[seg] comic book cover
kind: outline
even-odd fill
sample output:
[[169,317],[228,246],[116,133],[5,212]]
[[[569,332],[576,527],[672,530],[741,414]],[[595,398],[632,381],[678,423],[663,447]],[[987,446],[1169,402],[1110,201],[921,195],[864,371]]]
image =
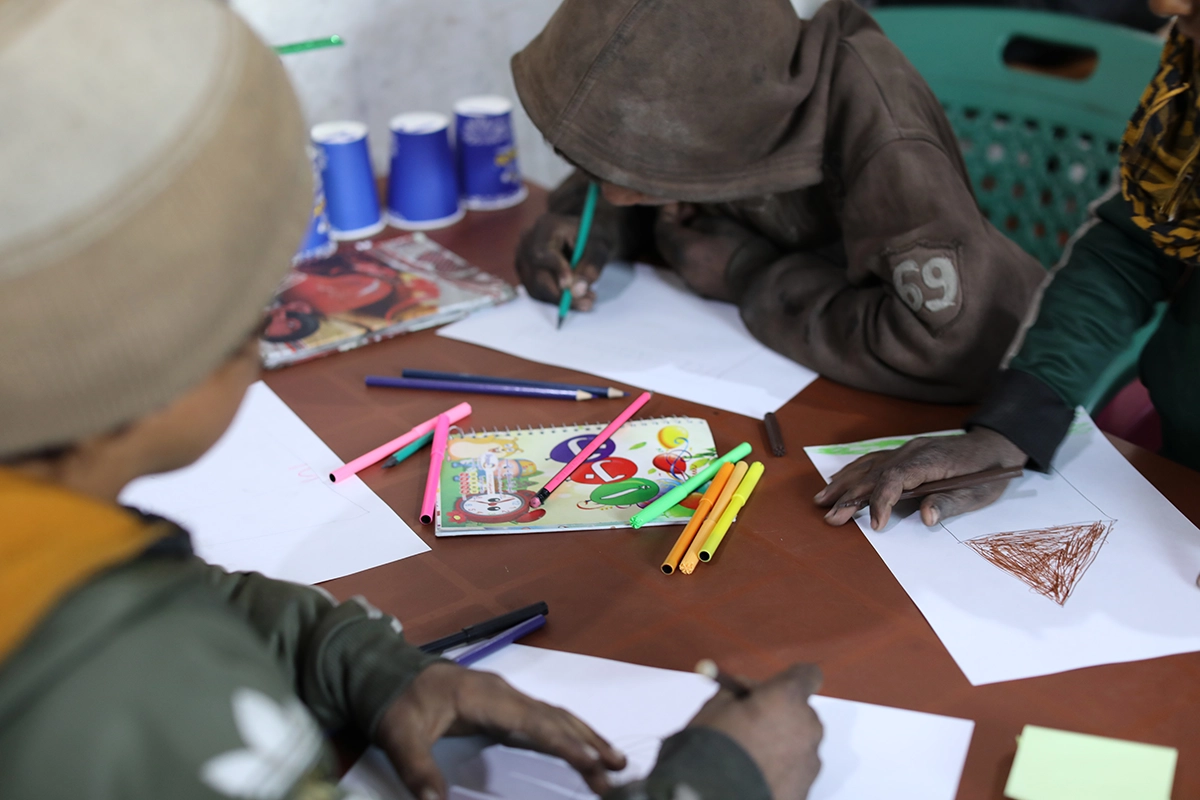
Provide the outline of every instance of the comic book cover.
[[[669,417],[628,421],[536,509],[529,504],[539,489],[568,463],[606,426],[602,424],[476,432],[452,431],[441,471],[436,526],[437,536],[538,532],[629,527],[629,519],[659,496],[694,475],[717,456],[710,428],[702,418]],[[700,495],[696,493],[649,525],[683,524],[691,517]]]
[[418,233],[384,241],[365,251],[339,251],[328,257],[294,264],[267,310],[268,320],[259,345],[265,367],[273,368],[352,348],[405,333],[461,319],[475,309],[507,301],[514,296],[514,288]]

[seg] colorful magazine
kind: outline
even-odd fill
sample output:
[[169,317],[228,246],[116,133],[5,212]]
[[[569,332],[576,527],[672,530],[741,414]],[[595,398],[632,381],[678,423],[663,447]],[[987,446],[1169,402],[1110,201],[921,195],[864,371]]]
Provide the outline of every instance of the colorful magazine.
[[[539,489],[583,449],[605,427],[604,423],[484,432],[452,430],[441,472],[435,533],[439,536],[630,528],[629,519],[657,497],[691,477],[717,456],[711,431],[705,420],[688,416],[632,420],[623,426],[549,496],[541,508],[531,508],[530,501]],[[689,519],[700,496],[696,493],[649,525],[683,524]]]
[[325,258],[296,264],[281,285],[268,311],[268,322],[259,344],[265,367],[274,368],[349,349],[400,334],[459,320],[478,308],[505,302],[514,296],[514,288],[418,233],[384,241],[365,251],[342,251]]

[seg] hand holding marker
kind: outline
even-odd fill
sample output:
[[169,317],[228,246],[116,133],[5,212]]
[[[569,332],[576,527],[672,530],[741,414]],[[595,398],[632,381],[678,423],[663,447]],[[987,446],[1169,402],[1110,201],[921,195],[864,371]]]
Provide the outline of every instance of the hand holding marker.
[[[589,185],[572,256],[570,266],[573,272],[581,260],[590,234],[599,192],[599,184],[593,180]],[[572,303],[572,295],[569,287],[563,289],[558,307],[557,328],[560,330]]]

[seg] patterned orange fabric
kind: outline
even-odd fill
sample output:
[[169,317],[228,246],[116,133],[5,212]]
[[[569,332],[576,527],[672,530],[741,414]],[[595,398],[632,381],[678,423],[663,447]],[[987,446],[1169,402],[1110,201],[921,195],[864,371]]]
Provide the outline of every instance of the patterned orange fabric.
[[1145,91],[1124,135],[1121,150],[1122,193],[1133,207],[1135,224],[1149,233],[1154,243],[1166,254],[1193,265],[1200,262],[1200,204],[1195,191],[1200,169],[1200,138],[1197,134],[1197,114],[1200,97],[1200,77],[1196,46],[1174,27],[1164,47],[1158,71]]
[[64,596],[102,570],[137,555],[165,533],[166,524],[149,524],[118,506],[72,493],[51,483],[32,480],[10,470],[0,469],[0,514],[4,517],[0,538],[0,663],[11,654]]

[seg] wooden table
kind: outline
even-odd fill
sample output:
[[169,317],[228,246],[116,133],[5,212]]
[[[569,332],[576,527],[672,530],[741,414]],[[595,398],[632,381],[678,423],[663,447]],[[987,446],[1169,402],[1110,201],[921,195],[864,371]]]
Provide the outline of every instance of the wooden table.
[[[815,661],[824,668],[826,695],[972,719],[977,723],[958,798],[1001,798],[1020,729],[1027,723],[1176,746],[1181,753],[1173,797],[1200,798],[1200,654],[1189,654],[972,688],[922,616],[857,527],[830,528],[810,499],[823,482],[802,451],[803,446],[941,429],[960,425],[967,409],[907,402],[849,389],[822,378],[777,412],[789,446],[786,458],[763,457],[769,469],[716,566],[690,576],[661,574],[658,567],[680,528],[438,539],[416,520],[427,466],[418,458],[386,472],[374,466],[361,477],[427,541],[433,551],[325,584],[339,598],[360,594],[403,621],[413,642],[431,639],[503,611],[545,599],[552,610],[547,626],[524,641],[533,645],[689,671],[700,657],[715,657],[727,670],[763,678],[795,661]],[[526,361],[424,332],[271,373],[266,381],[342,458],[353,458],[462,399],[460,394],[366,390],[362,376],[407,367],[445,369],[595,383],[588,376]],[[534,189],[525,204],[506,211],[475,215],[432,237],[473,262],[515,282],[512,260],[518,236],[545,208],[545,191]],[[469,423],[476,428],[608,420],[625,404],[621,400],[572,403],[478,396]],[[1117,446],[1192,522],[1200,522],[1200,475],[1119,440]],[[660,395],[647,404],[644,415],[686,414],[708,418],[721,451],[745,439],[767,454],[759,421]]]

